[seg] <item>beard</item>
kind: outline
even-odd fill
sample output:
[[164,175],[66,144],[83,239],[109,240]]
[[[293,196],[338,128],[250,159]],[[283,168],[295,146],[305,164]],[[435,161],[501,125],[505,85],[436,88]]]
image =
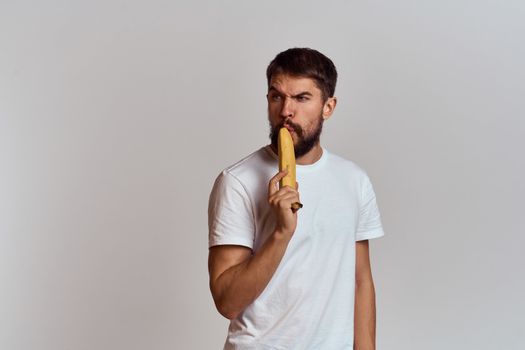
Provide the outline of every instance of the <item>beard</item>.
[[298,125],[289,121],[288,122],[284,121],[273,128],[270,123],[270,138],[272,146],[276,149],[278,149],[278,139],[279,131],[284,125],[288,125],[292,127],[297,137],[297,143],[294,143],[294,149],[295,157],[298,158],[306,154],[315,146],[319,143],[321,133],[324,120],[320,114],[317,124],[312,132],[308,133],[302,128]]

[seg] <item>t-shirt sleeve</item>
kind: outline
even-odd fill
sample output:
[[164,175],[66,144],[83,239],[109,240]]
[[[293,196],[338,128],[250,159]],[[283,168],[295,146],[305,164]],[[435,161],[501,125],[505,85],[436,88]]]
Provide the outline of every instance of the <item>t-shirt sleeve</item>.
[[356,234],[356,241],[365,240],[380,237],[384,235],[379,210],[377,205],[376,198],[373,188],[368,176],[366,176],[362,183],[362,192],[358,226]]
[[236,177],[224,170],[217,178],[215,182],[209,198],[208,215],[209,239],[209,247],[228,244],[245,246],[253,249],[255,230],[254,217],[250,199],[246,190]]

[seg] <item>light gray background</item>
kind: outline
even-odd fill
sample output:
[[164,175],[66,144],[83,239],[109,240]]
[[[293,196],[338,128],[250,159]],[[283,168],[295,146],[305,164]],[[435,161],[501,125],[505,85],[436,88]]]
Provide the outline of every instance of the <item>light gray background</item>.
[[340,72],[336,115],[326,124],[322,140],[327,148],[355,161],[368,171],[375,186],[387,236],[371,243],[378,310],[378,349],[523,349],[524,328],[524,188],[525,3],[521,1],[266,1],[259,3],[244,1],[1,1],[0,8],[0,348],[5,350],[180,349],[221,349],[228,323],[215,311],[207,284],[207,198],[218,171],[267,143],[264,69],[276,53],[289,47],[306,46],[319,49],[333,59]]

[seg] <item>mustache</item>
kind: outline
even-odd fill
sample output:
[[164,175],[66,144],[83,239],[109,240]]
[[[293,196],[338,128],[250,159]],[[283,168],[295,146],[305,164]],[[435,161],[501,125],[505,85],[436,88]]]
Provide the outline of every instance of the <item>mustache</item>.
[[303,136],[303,132],[302,128],[298,125],[292,122],[288,121],[285,120],[277,125],[276,126],[274,129],[274,132],[278,132],[281,128],[287,126],[291,127],[298,136],[301,137]]

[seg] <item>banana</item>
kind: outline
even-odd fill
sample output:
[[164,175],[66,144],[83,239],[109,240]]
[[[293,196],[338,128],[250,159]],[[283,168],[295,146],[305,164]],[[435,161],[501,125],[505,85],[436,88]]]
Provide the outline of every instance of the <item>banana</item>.
[[[284,126],[279,130],[278,141],[278,149],[279,167],[279,171],[287,170],[288,174],[280,180],[279,184],[281,188],[285,186],[289,186],[296,189],[296,162],[295,157],[293,140],[289,131]],[[292,210],[295,212],[304,206],[301,203],[297,202],[292,204]]]

